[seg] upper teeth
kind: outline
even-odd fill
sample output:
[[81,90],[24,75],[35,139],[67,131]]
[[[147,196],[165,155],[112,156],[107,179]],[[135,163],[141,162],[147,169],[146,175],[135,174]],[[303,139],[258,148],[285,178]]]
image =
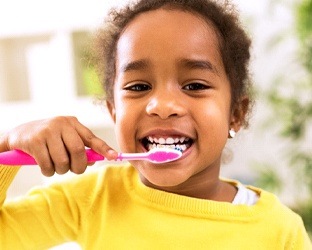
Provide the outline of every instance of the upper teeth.
[[190,139],[191,138],[182,137],[178,137],[174,138],[170,137],[166,138],[167,139],[161,137],[159,138],[155,138],[150,136],[150,137],[147,138],[149,143],[148,144],[147,146],[149,150],[153,149],[154,148],[161,148],[166,147],[175,149],[173,148],[175,148],[179,149],[183,151],[186,150],[189,145],[187,145],[187,143]]
[[161,137],[162,138],[158,138],[148,137],[148,141],[151,143],[164,144],[168,144],[183,143],[189,141],[189,138],[184,137],[176,138],[169,137],[165,139]]

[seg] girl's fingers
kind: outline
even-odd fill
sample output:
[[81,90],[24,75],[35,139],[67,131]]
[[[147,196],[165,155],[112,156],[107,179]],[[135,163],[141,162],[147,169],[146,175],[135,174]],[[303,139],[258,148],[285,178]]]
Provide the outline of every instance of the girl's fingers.
[[[34,156],[37,163],[40,167],[41,171],[43,175],[49,177],[54,175],[55,171],[54,165],[52,160],[50,156],[49,150],[48,150],[47,146],[40,146],[42,147],[32,150],[34,151],[29,153]],[[36,152],[37,151],[39,152]]]
[[107,159],[109,160],[113,160],[117,158],[119,154],[104,141],[93,134],[92,131],[80,123],[76,123],[75,125],[77,133],[78,133],[85,146],[91,148],[98,153],[102,155]]
[[47,144],[49,155],[51,159],[54,171],[58,174],[64,174],[68,172],[70,168],[70,158],[67,151],[60,134],[48,139]]
[[87,159],[85,150],[85,146],[82,139],[80,137],[76,130],[69,130],[67,131],[66,129],[62,131],[62,140],[64,144],[68,158],[67,157],[68,163],[68,171],[69,169],[74,173],[79,174],[84,173],[87,167]]

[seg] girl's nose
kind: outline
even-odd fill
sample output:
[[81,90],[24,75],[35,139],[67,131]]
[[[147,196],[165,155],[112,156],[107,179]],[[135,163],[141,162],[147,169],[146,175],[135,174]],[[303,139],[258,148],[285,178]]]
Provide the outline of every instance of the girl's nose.
[[163,92],[153,96],[149,101],[146,107],[146,111],[148,115],[153,116],[157,116],[163,120],[167,119],[171,117],[177,117],[182,116],[186,113],[186,109],[183,105],[183,100],[176,95],[176,93],[171,93],[174,91],[168,91],[165,93]]

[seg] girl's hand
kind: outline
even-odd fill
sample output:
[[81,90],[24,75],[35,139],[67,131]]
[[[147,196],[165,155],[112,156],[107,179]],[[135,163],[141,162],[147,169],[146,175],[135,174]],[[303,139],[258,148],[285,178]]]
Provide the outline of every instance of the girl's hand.
[[34,157],[36,161],[41,168],[41,172],[46,176],[52,176],[55,172],[59,174],[63,174],[69,171],[69,170],[77,174],[81,174],[85,171],[88,164],[85,152],[85,146],[91,148],[109,160],[116,159],[118,154],[102,140],[94,135],[88,128],[83,125],[74,117],[54,117],[54,118],[30,122],[19,126],[12,130],[4,134],[0,138],[0,152],[16,149],[24,151]]

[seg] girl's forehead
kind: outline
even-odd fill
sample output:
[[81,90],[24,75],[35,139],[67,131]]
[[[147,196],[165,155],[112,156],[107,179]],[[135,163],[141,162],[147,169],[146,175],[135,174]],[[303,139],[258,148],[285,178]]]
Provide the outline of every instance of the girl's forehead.
[[126,27],[122,33],[117,44],[117,64],[122,64],[123,60],[128,61],[134,59],[139,59],[151,57],[157,58],[160,54],[164,57],[172,58],[176,57],[186,58],[194,56],[198,58],[206,56],[216,64],[222,65],[218,36],[213,25],[209,23],[202,17],[191,12],[174,9],[158,9],[140,14],[131,21]]
[[[210,20],[204,18],[201,14],[189,11],[184,11],[180,9],[173,9],[162,8],[158,9],[145,12],[140,13],[132,20],[128,23],[121,34],[121,37],[124,32],[130,29],[148,29],[153,31],[158,28],[168,28],[185,31],[189,28],[193,29],[195,25],[195,27],[200,27],[206,29],[210,32],[217,33],[216,29]],[[184,35],[187,35],[186,31]]]

